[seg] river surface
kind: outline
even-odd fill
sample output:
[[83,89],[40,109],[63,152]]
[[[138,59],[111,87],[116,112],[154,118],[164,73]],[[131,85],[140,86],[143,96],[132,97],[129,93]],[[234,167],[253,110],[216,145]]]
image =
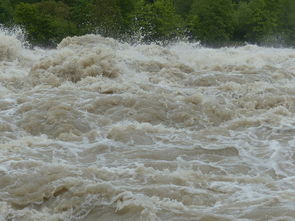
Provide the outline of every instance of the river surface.
[[196,44],[181,42],[164,47],[156,45],[130,45],[96,35],[66,38],[54,49],[26,48],[23,42],[17,39],[17,34],[1,30],[0,35],[0,221],[65,221],[73,220],[94,221],[99,220],[122,221],[269,221],[295,221],[295,49],[266,48],[250,45],[233,48],[209,49]]

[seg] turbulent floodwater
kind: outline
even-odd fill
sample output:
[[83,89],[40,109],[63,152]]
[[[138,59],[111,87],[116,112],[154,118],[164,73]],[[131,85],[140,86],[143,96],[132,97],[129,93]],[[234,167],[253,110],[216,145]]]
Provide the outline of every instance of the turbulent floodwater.
[[160,221],[271,220],[295,220],[295,50],[257,47],[251,45],[235,48],[208,49],[195,44],[179,43],[165,47],[154,45],[129,45],[95,35],[89,35],[64,39],[55,50],[26,49],[14,35],[0,31],[0,221],[50,221],[65,220]]

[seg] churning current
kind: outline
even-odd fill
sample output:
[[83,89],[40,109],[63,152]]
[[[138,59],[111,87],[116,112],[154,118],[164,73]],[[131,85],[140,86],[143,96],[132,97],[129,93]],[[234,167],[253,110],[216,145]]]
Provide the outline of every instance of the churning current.
[[123,221],[242,221],[258,220],[287,221],[295,220],[295,49],[266,48],[250,45],[233,48],[208,49],[195,44],[181,42],[164,47],[156,45],[131,45],[97,35],[65,38],[55,49],[26,48],[13,34],[1,30],[0,35],[0,221],[66,221],[72,220],[95,221],[100,220]]

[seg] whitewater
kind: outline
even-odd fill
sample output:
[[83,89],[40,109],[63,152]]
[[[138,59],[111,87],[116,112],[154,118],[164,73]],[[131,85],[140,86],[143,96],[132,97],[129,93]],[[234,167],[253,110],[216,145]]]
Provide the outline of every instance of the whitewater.
[[284,48],[268,48],[251,45],[215,49],[203,47],[196,43],[179,42],[166,46],[138,44],[132,45],[96,35],[65,38],[55,49],[28,48],[16,34],[1,30],[0,35],[0,221],[60,221],[73,220],[94,221],[98,220],[127,221],[248,221],[253,220],[290,221],[295,219],[295,50]]

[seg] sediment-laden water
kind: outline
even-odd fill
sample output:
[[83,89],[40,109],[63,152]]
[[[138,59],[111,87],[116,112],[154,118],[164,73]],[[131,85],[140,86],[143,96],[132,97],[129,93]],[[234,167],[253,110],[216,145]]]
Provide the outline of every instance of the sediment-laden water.
[[13,35],[1,31],[0,36],[0,221],[32,221],[83,220],[87,221],[106,220],[119,221],[146,220],[180,221],[277,220],[295,220],[295,49],[265,48],[251,45],[234,48],[208,49],[199,45],[180,42],[166,47],[154,45],[131,45],[95,35],[89,35],[64,39],[55,50],[28,49]]

